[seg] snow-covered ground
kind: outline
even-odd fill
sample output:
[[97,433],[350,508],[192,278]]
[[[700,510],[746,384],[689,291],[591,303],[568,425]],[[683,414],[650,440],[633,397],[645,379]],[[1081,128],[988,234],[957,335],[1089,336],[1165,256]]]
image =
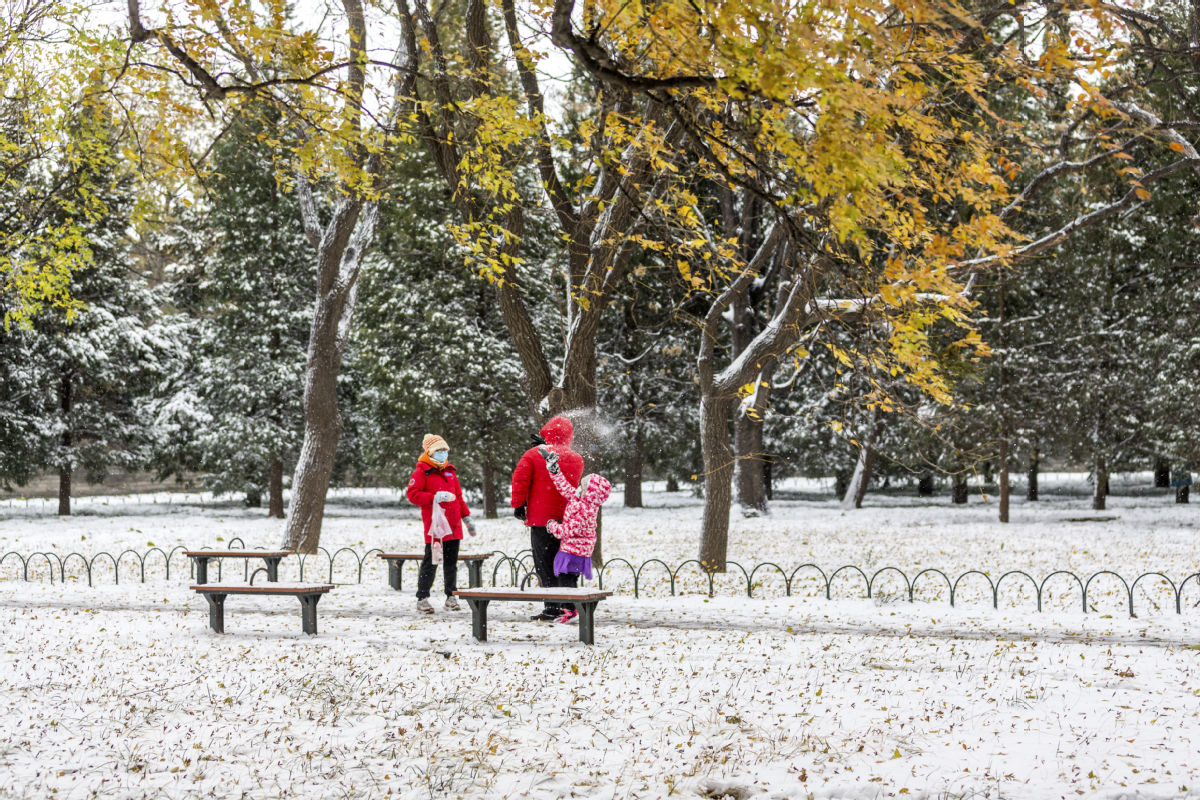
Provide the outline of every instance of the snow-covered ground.
[[[1088,593],[1094,612],[1080,614],[1078,588],[1067,575],[1050,579],[1042,614],[1025,583],[1005,581],[997,611],[981,577],[965,578],[952,609],[944,587],[923,577],[911,605],[898,578],[880,575],[872,601],[849,571],[838,576],[829,602],[811,570],[801,573],[789,598],[777,573],[759,571],[752,600],[739,573],[718,578],[715,598],[701,593],[703,578],[685,566],[676,598],[657,565],[644,572],[643,597],[634,599],[627,569],[612,568],[605,585],[619,592],[598,608],[595,648],[579,644],[575,627],[526,622],[533,605],[492,604],[487,644],[472,640],[468,612],[416,615],[409,566],[403,594],[387,588],[385,568],[368,558],[361,584],[340,585],[320,602],[318,637],[300,634],[299,604],[291,598],[229,597],[223,637],[208,631],[206,602],[187,590],[186,570],[178,558],[170,580],[150,561],[145,585],[127,561],[115,586],[110,568],[98,569],[93,589],[77,578],[51,585],[36,562],[26,583],[14,558],[0,564],[0,797],[618,797],[1200,797],[1200,581],[1191,580],[1178,615],[1166,584],[1143,580],[1136,592],[1137,617],[1129,618],[1124,588],[1111,575],[1098,577]],[[1086,577],[1109,568],[1129,580],[1144,572],[1163,572],[1177,583],[1200,570],[1199,507],[1174,505],[1162,491],[1119,494],[1105,512],[1091,512],[1080,476],[1044,477],[1041,503],[1015,502],[1011,525],[995,523],[995,503],[869,494],[864,510],[846,513],[809,482],[785,485],[769,518],[732,521],[729,557],[747,567],[769,560],[783,567],[856,565],[868,574],[893,565],[911,576],[933,566],[948,573],[1027,571],[1039,581],[1058,568]],[[79,501],[75,518],[59,519],[38,501],[0,503],[0,551],[95,552],[220,546],[237,536],[249,547],[274,547],[281,525],[229,502],[160,496]],[[604,513],[605,557],[679,564],[696,555],[701,502],[685,494],[650,491],[645,510],[622,509],[619,494]],[[327,548],[413,550],[419,540],[418,518],[388,490],[336,492],[322,538]],[[517,552],[528,544],[517,521],[481,521],[479,537],[464,549]],[[350,560],[340,561],[335,580],[356,580]]]

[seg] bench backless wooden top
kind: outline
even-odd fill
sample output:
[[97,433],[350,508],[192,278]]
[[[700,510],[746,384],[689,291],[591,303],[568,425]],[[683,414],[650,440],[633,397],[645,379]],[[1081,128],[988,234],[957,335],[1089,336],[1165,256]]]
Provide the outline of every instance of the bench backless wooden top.
[[461,597],[495,600],[528,600],[533,601],[554,600],[572,602],[580,601],[584,602],[601,599],[611,596],[613,592],[588,589],[555,588],[544,590],[522,590],[513,588],[511,589],[478,589],[458,590],[454,594]]
[[290,555],[294,555],[292,551],[245,550],[244,550],[200,550],[196,551],[184,551],[184,555],[190,557],[256,557],[260,558],[267,557],[284,557]]
[[235,584],[218,585],[214,584],[204,584],[189,586],[191,590],[203,593],[238,594],[286,594],[291,595],[321,593],[325,593],[335,589],[334,585],[328,584],[292,584],[266,583],[261,585]]
[[[385,559],[399,559],[420,560],[424,558],[424,553],[377,553],[377,557]],[[472,554],[459,553],[457,557],[458,561],[481,560],[492,557],[492,553]]]

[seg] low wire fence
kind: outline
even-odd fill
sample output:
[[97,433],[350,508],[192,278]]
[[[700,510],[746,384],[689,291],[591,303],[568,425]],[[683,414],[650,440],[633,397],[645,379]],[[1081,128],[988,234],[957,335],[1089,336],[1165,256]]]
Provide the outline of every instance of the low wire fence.
[[[691,594],[765,596],[823,595],[826,599],[860,596],[880,602],[948,601],[950,606],[990,602],[994,608],[1033,602],[1039,612],[1049,603],[1069,609],[1075,602],[1083,613],[1100,611],[1096,604],[1110,605],[1114,597],[1132,617],[1140,610],[1160,611],[1173,605],[1176,613],[1200,604],[1200,571],[1176,581],[1163,572],[1145,572],[1130,580],[1112,570],[1100,570],[1086,577],[1066,569],[1053,570],[1039,580],[1026,570],[1009,570],[997,576],[972,568],[955,576],[936,568],[919,569],[912,577],[897,566],[884,566],[869,572],[856,565],[843,565],[829,571],[812,562],[789,568],[770,561],[747,566],[728,560],[726,572],[709,572],[694,558],[675,565],[654,557],[638,564],[617,556],[596,569],[597,586],[615,591],[632,591],[633,597]],[[0,556],[0,580],[46,581],[86,580],[89,587],[98,581],[147,581],[147,575],[194,577],[194,569],[184,551],[190,549],[180,545],[167,550],[156,546],[144,551],[126,549],[116,554],[104,551],[87,556],[76,551],[63,556],[45,550],[27,554],[10,551]],[[377,547],[361,552],[346,546],[331,551],[321,546],[316,554],[291,556],[279,565],[281,580],[290,573],[297,581],[318,580],[343,584],[362,584],[365,578],[386,583],[387,570]],[[532,555],[527,549],[511,555],[496,550],[483,571],[485,585],[523,587],[534,581]],[[248,581],[253,566],[247,558],[230,567]],[[228,549],[247,549],[237,536],[228,543]],[[223,564],[215,559],[215,580],[221,580]]]

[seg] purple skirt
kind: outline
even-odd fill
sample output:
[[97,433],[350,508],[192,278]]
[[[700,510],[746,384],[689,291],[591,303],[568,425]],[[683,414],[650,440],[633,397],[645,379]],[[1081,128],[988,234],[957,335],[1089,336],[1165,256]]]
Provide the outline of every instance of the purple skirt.
[[554,575],[567,574],[573,574],[580,575],[589,580],[593,577],[591,557],[580,556],[561,550],[556,554],[553,564]]

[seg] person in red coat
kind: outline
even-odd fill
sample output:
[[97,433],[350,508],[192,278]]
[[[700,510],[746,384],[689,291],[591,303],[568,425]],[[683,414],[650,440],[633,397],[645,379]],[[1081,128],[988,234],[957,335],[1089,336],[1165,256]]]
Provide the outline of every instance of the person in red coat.
[[[469,534],[475,536],[475,531],[469,509],[463,498],[455,468],[448,460],[448,446],[442,437],[427,433],[422,442],[423,451],[410,478],[406,494],[409,501],[421,509],[425,543],[425,550],[419,573],[416,597],[418,611],[431,615],[434,611],[429,599],[438,560],[442,561],[445,596],[445,609],[451,611],[459,610],[459,604],[453,593],[457,587],[457,560],[464,524]],[[433,557],[440,544],[441,560]]]
[[[538,451],[538,446],[544,446],[558,455],[557,462],[562,475],[572,486],[577,487],[584,469],[584,459],[570,448],[573,438],[573,424],[565,417],[557,416],[550,419],[539,433],[545,445],[534,445],[522,455],[512,475],[511,504],[520,518],[520,508],[524,508],[524,521],[530,532],[535,573],[543,587],[550,588],[560,585],[552,567],[559,548],[559,541],[547,531],[547,521],[562,519],[567,501],[555,486],[547,470],[546,461]],[[547,602],[542,612],[531,617],[538,621],[555,621],[564,613],[559,603]]]

